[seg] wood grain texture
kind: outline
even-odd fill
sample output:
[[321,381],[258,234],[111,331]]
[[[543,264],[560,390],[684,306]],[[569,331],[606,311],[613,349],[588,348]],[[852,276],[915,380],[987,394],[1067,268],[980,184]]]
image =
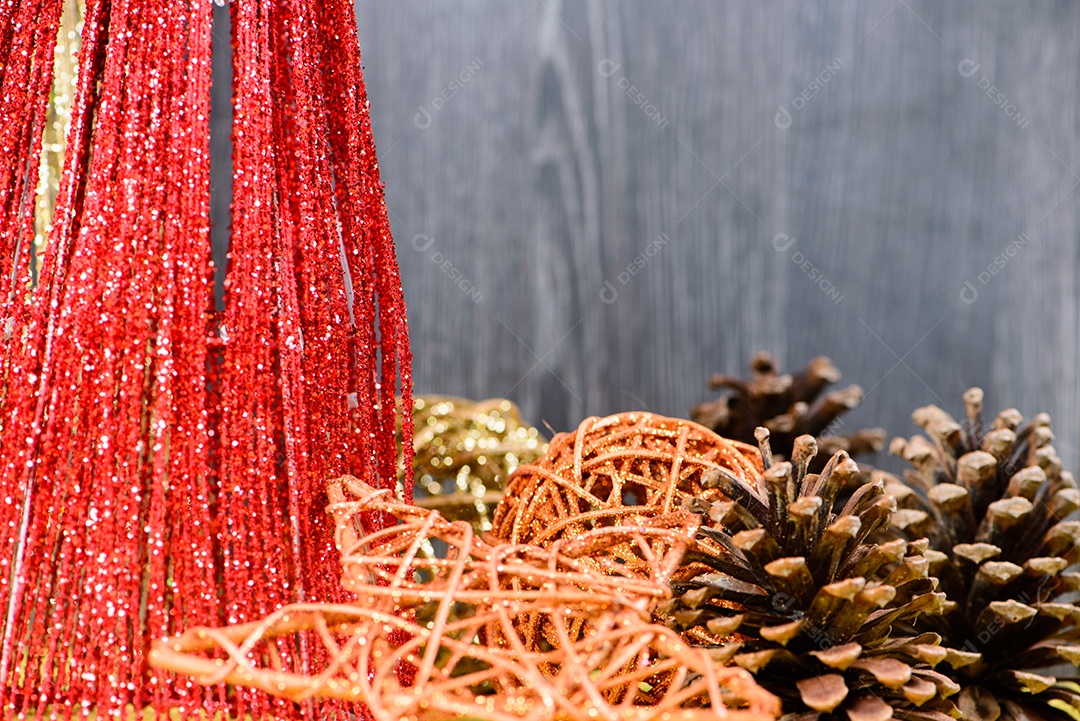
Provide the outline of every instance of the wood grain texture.
[[653,2],[649,0],[394,0],[357,0],[369,99],[410,311],[418,390],[475,397],[508,395],[534,421],[567,430],[585,416],[639,408],[679,416],[708,395],[704,382],[713,371],[742,372],[751,353],[767,348],[789,369],[820,353],[832,356],[845,376],[868,390],[865,405],[847,421],[910,436],[912,408],[934,402],[958,414],[964,388],[983,385],[989,407],[1051,412],[1062,457],[1074,468],[1080,439],[1078,380],[1078,262],[1080,5],[1064,2],[825,2]]

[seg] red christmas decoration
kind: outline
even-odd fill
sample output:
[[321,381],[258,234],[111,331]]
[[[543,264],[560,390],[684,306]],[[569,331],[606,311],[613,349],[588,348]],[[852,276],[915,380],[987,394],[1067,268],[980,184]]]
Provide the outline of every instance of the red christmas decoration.
[[[352,5],[342,0],[236,0],[232,1],[234,84],[232,236],[224,314],[212,313],[209,214],[210,3],[86,0],[74,104],[60,191],[39,275],[32,264],[33,196],[63,0],[0,0],[0,283],[0,700],[5,718],[22,712],[70,717],[152,707],[190,712],[229,706],[233,713],[291,717],[312,711],[256,692],[202,688],[149,671],[145,656],[153,640],[197,624],[220,625],[259,618],[286,603],[339,598],[338,571],[324,490],[327,479],[349,472],[378,488],[396,484],[395,393],[411,408],[410,358],[404,302],[371,133]],[[287,666],[302,671],[321,660],[301,637],[273,647]]]

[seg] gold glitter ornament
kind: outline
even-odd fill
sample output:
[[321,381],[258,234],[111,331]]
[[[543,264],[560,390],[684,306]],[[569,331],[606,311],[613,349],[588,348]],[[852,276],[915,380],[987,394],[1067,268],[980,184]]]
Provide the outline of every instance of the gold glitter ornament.
[[[519,465],[533,462],[547,451],[547,441],[538,430],[523,421],[518,407],[509,400],[499,398],[477,401],[449,396],[428,395],[415,398],[413,405],[415,502],[417,506],[438,510],[446,519],[470,521],[480,532],[491,529],[491,513],[501,496],[506,479]],[[399,473],[403,472],[404,459],[399,459]]]
[[[298,604],[284,607],[260,621],[221,628],[195,628],[155,644],[151,664],[195,677],[201,684],[228,683],[255,688],[299,702],[316,697],[362,702],[376,721],[469,718],[491,721],[646,721],[658,718],[673,721],[773,721],[779,712],[778,700],[756,685],[746,670],[716,666],[704,650],[692,648],[671,630],[649,621],[653,606],[668,595],[667,581],[698,527],[690,512],[666,513],[636,527],[595,529],[545,548],[507,544],[491,545],[478,538],[468,523],[446,521],[439,513],[404,504],[350,476],[331,482],[328,491],[346,588],[358,597],[353,604]],[[326,669],[309,675],[290,672],[274,651],[275,639],[300,636],[327,649]],[[649,560],[644,572],[601,573],[582,561],[624,542],[640,546]],[[396,516],[398,524],[364,536],[361,518],[370,514]],[[418,550],[430,540],[441,540],[449,549],[444,558],[424,558]],[[537,643],[533,633],[538,624],[556,629],[556,643]]]

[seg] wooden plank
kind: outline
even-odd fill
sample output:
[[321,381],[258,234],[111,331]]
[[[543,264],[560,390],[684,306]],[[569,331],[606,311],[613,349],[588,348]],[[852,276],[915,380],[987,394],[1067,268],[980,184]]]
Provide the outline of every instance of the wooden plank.
[[868,392],[866,404],[848,421],[911,434],[910,409],[935,402],[959,413],[961,392],[972,383],[986,388],[988,409],[1015,405],[1028,415],[1044,409],[1054,416],[1059,450],[1070,467],[1078,460],[1077,204],[1080,154],[1076,138],[1079,5],[975,1],[689,3],[621,2],[358,0],[357,7],[372,114],[410,308],[418,390],[481,397],[507,394],[532,419],[564,431],[588,415],[638,408],[679,416],[708,395],[703,382],[713,371],[738,371],[756,349],[769,349],[790,368],[824,352]]

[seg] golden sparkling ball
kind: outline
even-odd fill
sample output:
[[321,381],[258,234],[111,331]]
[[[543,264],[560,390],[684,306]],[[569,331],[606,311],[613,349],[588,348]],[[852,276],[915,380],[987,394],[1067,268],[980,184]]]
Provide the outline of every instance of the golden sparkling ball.
[[[415,502],[417,506],[438,510],[446,519],[470,521],[480,533],[491,529],[491,514],[501,497],[506,478],[520,465],[533,462],[546,452],[548,443],[538,430],[524,422],[516,405],[505,399],[471,400],[446,396],[417,396],[413,402]],[[399,458],[399,468],[403,468],[403,460]]]

